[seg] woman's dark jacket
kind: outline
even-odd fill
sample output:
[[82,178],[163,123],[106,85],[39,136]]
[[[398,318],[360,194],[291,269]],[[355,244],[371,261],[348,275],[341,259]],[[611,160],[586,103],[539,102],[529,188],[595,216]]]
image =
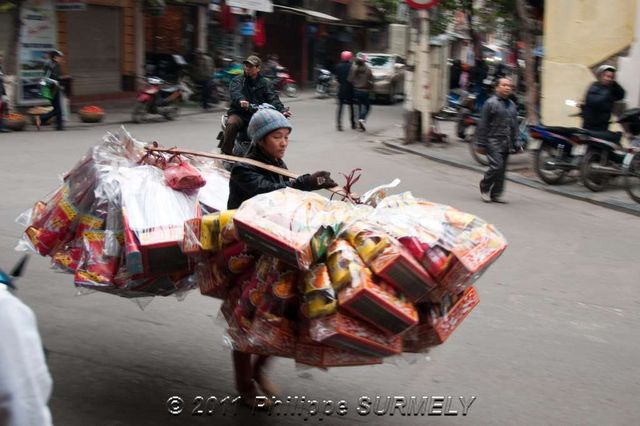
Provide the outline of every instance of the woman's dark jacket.
[[[251,165],[238,163],[233,167],[229,184],[229,196],[227,209],[236,209],[246,200],[260,194],[271,192],[283,188],[290,187],[306,191],[310,191],[314,189],[311,183],[311,176],[307,174],[300,176],[296,179],[292,179]],[[274,160],[263,152],[258,146],[254,145],[248,154],[247,157],[267,164],[286,169],[286,164],[281,160]]]

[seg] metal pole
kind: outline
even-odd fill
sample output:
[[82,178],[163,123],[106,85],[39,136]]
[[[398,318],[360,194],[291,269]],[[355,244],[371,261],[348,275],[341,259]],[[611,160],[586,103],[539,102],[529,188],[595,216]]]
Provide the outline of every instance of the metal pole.
[[429,23],[427,10],[419,10],[420,28],[420,45],[418,51],[416,76],[417,89],[415,92],[415,102],[416,108],[421,114],[421,119],[422,141],[429,142],[431,123],[431,96],[429,58]]

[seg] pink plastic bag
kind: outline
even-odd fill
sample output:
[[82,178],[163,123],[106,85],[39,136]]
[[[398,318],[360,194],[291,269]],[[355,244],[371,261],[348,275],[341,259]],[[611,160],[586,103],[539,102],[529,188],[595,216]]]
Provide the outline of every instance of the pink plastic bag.
[[164,170],[164,174],[166,182],[173,190],[192,190],[197,189],[205,185],[206,181],[202,176],[198,170],[187,162],[181,160],[180,164],[167,166]]

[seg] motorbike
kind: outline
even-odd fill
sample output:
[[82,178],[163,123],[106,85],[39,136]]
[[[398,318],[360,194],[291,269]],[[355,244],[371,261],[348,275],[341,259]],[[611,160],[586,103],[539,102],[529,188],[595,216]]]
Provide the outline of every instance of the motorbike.
[[587,131],[580,128],[537,125],[530,125],[529,134],[532,139],[530,149],[534,151],[533,168],[542,181],[551,185],[559,184],[570,171],[579,170],[587,148],[586,144],[590,137]]
[[336,86],[335,78],[332,73],[328,70],[323,68],[318,68],[318,75],[316,85],[316,93],[322,98],[335,95],[335,84]]
[[613,132],[605,131],[597,132],[589,131],[591,137],[586,141],[587,151],[581,165],[581,173],[583,184],[592,191],[596,192],[603,191],[610,179],[621,176],[625,176],[625,185],[629,194],[638,203],[640,198],[636,196],[636,184],[632,179],[638,179],[638,160],[632,161],[634,156],[640,152],[640,108],[635,108],[622,113],[617,121],[621,124],[630,143],[630,147],[626,148],[621,145],[622,132]]
[[136,104],[132,113],[132,120],[136,123],[141,123],[145,118],[147,114],[157,114],[162,115],[168,120],[172,120],[178,117],[179,111],[179,103],[182,97],[182,91],[178,85],[168,85],[164,80],[157,77],[146,77],[146,85],[138,95]]
[[484,104],[489,97],[493,81],[490,79],[485,79],[479,89],[475,92],[462,92],[458,102],[459,106],[457,116],[456,133],[459,138],[463,140],[467,139],[468,127],[472,122],[476,122],[479,118],[480,111],[481,111]]
[[[232,151],[233,156],[243,157],[247,155],[251,146],[251,139],[247,132],[247,127],[238,132]],[[229,117],[227,112],[221,118],[221,129],[217,137],[219,141],[218,148],[221,148],[224,140],[224,135]],[[260,105],[250,104],[248,109],[252,114],[262,109],[276,109],[272,105],[264,103]],[[289,110],[288,106],[285,111],[285,112]]]
[[434,117],[439,120],[449,120],[457,118],[461,107],[461,100],[467,96],[467,92],[461,89],[454,89],[456,90],[451,90],[447,96],[447,104],[443,107],[436,113]]
[[296,82],[290,75],[288,71],[285,67],[279,66],[276,69],[276,75],[273,81],[274,88],[277,92],[281,93],[285,93],[289,97],[296,97],[298,89]]
[[213,80],[213,85],[217,93],[216,98],[225,101],[229,100],[229,86],[233,78],[243,73],[243,68],[241,63],[231,60],[233,59],[225,58],[222,60],[227,64],[226,67],[214,73]]

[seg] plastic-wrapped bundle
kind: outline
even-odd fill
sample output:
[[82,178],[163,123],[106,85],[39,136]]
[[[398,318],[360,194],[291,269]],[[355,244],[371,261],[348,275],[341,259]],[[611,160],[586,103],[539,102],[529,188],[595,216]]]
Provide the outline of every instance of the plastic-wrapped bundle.
[[443,295],[442,289],[451,294],[458,294],[476,281],[492,262],[496,260],[507,247],[506,240],[494,227],[475,216],[445,205],[437,204],[414,198],[410,193],[386,197],[377,207],[372,219],[381,226],[410,251],[413,256],[431,275],[441,287],[429,297],[433,300],[433,295]]

